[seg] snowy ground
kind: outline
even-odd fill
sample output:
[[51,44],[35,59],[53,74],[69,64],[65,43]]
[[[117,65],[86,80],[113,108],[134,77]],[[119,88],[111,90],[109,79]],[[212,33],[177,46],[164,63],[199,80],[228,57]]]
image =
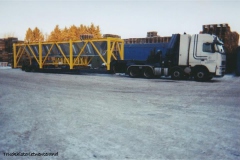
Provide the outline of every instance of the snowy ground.
[[0,65],[0,69],[12,69],[12,67],[8,66],[3,66],[5,67],[1,66]]
[[[215,78],[211,81],[203,83],[192,81],[175,81],[168,79],[134,79],[121,75],[89,74],[80,75],[33,73],[27,73],[17,69],[0,69],[0,159],[12,159],[16,160],[35,159],[57,159],[61,160],[98,159],[197,159],[230,159],[235,160],[240,158],[240,78],[229,75],[222,78]],[[53,157],[45,156],[4,156],[5,153],[59,153]]]

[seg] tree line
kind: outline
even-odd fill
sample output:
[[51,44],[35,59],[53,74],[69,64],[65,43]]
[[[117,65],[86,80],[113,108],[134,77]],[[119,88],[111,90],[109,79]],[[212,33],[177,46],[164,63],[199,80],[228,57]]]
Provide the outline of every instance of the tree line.
[[94,37],[92,38],[102,38],[101,32],[99,26],[95,26],[93,23],[89,26],[83,25],[77,26],[73,25],[67,28],[67,27],[62,28],[64,29],[59,28],[59,25],[56,25],[53,31],[49,34],[46,33],[45,35],[36,27],[32,30],[30,27],[26,32],[26,33],[24,41],[27,42],[34,42],[53,41],[67,41],[71,39],[72,40],[78,40],[80,39],[80,35],[89,34],[90,34]]

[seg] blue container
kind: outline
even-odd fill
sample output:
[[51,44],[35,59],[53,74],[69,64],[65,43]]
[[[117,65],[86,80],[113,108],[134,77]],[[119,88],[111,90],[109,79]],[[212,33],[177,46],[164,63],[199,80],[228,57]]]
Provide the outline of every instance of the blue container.
[[147,60],[148,57],[153,50],[157,51],[160,50],[161,50],[163,55],[165,55],[167,51],[168,43],[150,43],[148,44],[125,44],[124,47],[124,59],[127,60]]

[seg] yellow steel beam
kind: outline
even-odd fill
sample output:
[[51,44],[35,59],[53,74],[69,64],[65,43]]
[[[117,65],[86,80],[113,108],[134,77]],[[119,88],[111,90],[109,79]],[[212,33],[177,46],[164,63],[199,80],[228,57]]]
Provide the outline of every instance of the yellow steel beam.
[[[117,45],[120,56],[120,59],[123,60],[124,60],[124,41],[123,40],[117,43],[119,44]],[[120,48],[119,46],[120,44]]]
[[90,59],[86,58],[87,64],[87,65],[92,61],[93,57],[89,58]]
[[78,62],[73,65],[75,66],[84,66],[88,65],[91,61],[93,57],[81,57],[77,59],[75,57],[74,61]]
[[107,39],[107,60],[106,67],[107,65],[107,70],[110,70],[111,54],[111,39],[109,36]]
[[28,46],[25,45],[24,49],[26,54],[27,54],[28,57],[31,63],[31,55],[27,52],[26,47]]
[[[14,59],[16,55],[16,63],[14,60],[14,65],[15,63],[17,68],[17,64],[18,64],[20,59],[22,55],[22,51],[23,52],[25,51],[20,49],[23,47],[19,47],[18,51],[17,52],[15,56],[14,54]],[[19,55],[20,53],[20,57]]]
[[27,55],[29,59],[31,59],[30,56],[26,51],[25,48],[26,50],[26,45],[19,45],[18,47],[18,51],[16,55],[14,55],[14,60],[16,57],[16,64],[14,61],[14,66],[15,64],[14,68],[18,67],[18,64],[24,52],[27,53]]
[[51,52],[52,49],[54,45],[54,43],[53,43],[45,57],[43,61],[43,65],[44,64],[47,58]]
[[101,54],[93,43],[93,42],[90,41],[90,42],[97,53],[104,63],[107,63]]
[[121,49],[122,48],[118,45],[121,45],[118,41],[116,45],[117,49],[117,50],[119,54],[121,60],[122,60]]
[[42,45],[40,41],[39,44],[39,67],[41,70],[43,66],[42,59]]
[[[22,47],[20,48],[19,49],[19,53],[17,55],[17,64],[18,64],[22,56],[25,51],[25,47],[26,47],[25,45],[24,48]],[[23,49],[21,51],[21,48],[23,48]],[[20,55],[19,56],[19,54],[20,54]]]
[[[113,42],[112,46],[111,47],[110,55],[114,57],[115,61],[117,59],[115,55],[114,56],[113,51],[115,47],[116,42]],[[111,56],[110,59],[111,61]]]
[[60,52],[63,56],[69,65],[69,61],[65,55],[61,48],[58,44],[57,42],[56,45]]
[[17,51],[16,56],[17,57],[19,57],[20,52],[21,54],[21,49],[23,47],[20,47],[20,49]]
[[75,65],[77,60],[83,52],[86,46],[87,46],[88,40],[84,45],[83,47],[76,58],[74,62],[74,66]]
[[[38,64],[39,64],[39,60],[37,58],[35,54],[31,48],[29,44],[27,45],[34,58],[35,58]],[[29,61],[31,62],[31,60]],[[30,63],[30,64],[31,64],[32,63]]]
[[72,46],[73,44],[71,39],[70,38],[69,45],[69,50],[70,54],[69,52],[70,64],[70,69],[73,69],[73,50]]

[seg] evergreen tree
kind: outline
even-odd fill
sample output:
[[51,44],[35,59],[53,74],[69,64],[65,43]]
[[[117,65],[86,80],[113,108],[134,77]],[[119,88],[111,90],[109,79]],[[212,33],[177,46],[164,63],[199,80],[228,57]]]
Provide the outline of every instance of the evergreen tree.
[[66,26],[64,29],[60,29],[59,26],[60,25],[56,25],[54,29],[49,35],[46,32],[44,36],[43,34],[36,26],[34,30],[33,31],[30,27],[26,32],[25,42],[35,42],[44,41],[44,39],[47,41],[69,41],[70,39],[74,41],[79,40],[80,40],[80,35],[88,34],[92,34],[93,36],[93,38],[102,38],[101,32],[99,26],[95,26],[92,22],[90,26],[87,26],[82,24],[78,27],[77,27],[74,25],[68,28]]
[[61,35],[62,33],[61,40],[64,41],[68,41],[70,39],[69,36],[69,30],[66,26],[62,31]]
[[49,41],[62,41],[62,37],[61,39],[62,35],[62,31],[59,29],[59,25],[56,25],[54,29],[50,34],[48,40]]
[[27,29],[25,37],[25,42],[32,42],[33,40],[33,32],[30,27],[29,29],[28,27],[28,31]]
[[32,32],[33,38],[32,42],[33,41],[34,42],[40,42],[44,41],[44,37],[40,30],[36,27],[35,28]]
[[72,40],[79,40],[80,38],[80,36],[78,28],[74,25],[72,25],[69,29],[69,38]]

